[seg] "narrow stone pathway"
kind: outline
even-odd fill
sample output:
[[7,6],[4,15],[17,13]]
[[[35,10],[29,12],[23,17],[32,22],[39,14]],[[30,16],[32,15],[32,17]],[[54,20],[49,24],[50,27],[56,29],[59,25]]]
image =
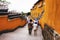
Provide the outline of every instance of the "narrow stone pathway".
[[0,40],[43,40],[42,34],[41,33],[41,29],[39,28],[37,32],[37,36],[34,36],[34,32],[32,30],[32,35],[30,35],[28,34],[28,30],[27,25],[23,28],[19,28],[13,32],[5,33],[0,36]]

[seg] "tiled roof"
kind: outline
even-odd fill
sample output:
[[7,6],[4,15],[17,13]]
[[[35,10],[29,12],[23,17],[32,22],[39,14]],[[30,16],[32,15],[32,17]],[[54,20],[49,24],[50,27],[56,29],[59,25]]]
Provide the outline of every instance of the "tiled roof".
[[33,9],[35,6],[36,5],[40,2],[44,0],[39,0],[34,4]]

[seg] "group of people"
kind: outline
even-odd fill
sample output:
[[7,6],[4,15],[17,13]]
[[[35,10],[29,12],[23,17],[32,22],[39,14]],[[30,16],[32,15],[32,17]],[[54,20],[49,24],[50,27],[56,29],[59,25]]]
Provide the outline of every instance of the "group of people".
[[30,36],[32,32],[32,30],[34,30],[34,35],[37,35],[38,25],[38,20],[36,19],[33,20],[28,17],[27,19],[28,25],[28,31]]

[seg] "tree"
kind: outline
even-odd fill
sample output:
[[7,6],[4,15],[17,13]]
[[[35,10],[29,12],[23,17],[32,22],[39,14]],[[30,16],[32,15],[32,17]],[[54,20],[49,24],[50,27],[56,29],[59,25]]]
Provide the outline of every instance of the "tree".
[[3,0],[0,0],[1,1]]

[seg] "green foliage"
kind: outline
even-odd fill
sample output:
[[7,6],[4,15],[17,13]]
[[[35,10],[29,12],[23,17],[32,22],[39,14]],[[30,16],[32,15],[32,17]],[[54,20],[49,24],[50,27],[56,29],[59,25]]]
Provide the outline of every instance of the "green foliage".
[[0,0],[1,1],[3,0]]
[[0,0],[2,2],[8,2],[5,0]]

